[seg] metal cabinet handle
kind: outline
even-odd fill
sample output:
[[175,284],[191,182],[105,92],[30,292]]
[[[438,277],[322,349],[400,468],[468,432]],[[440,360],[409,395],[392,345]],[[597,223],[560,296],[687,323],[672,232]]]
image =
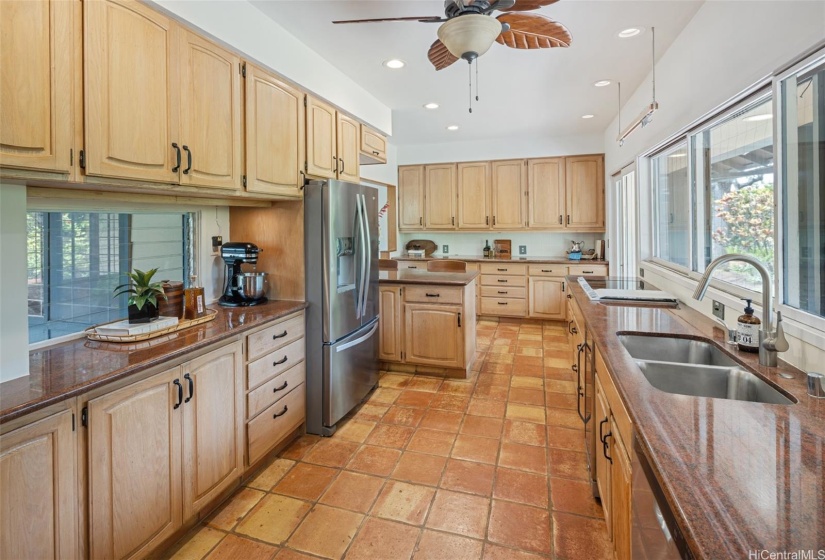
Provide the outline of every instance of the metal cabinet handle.
[[332,156],[333,163],[334,165],[334,170],[332,170],[336,173],[338,173],[338,158],[334,156]]
[[342,159],[344,158],[339,158],[339,159],[341,166],[340,173],[344,174],[345,164],[345,160]]
[[599,427],[599,441],[604,444],[604,441],[605,437],[603,434],[603,426],[608,422],[608,418],[606,417],[600,422]]
[[572,299],[572,297],[569,293],[566,297],[568,298],[566,299]]
[[175,379],[173,382],[174,385],[177,386],[178,394],[178,398],[177,402],[172,409],[176,409],[180,407],[183,401],[183,389],[182,385],[178,379]]
[[420,217],[419,220],[419,225],[423,225],[423,217]]
[[375,155],[380,155],[380,152],[375,150],[374,150],[371,152]]
[[426,297],[432,297],[436,298],[440,297],[440,294],[435,293],[437,294],[425,293]]
[[559,215],[558,222],[560,225],[563,224],[563,215]]
[[554,271],[551,269],[542,269],[541,272],[546,273],[551,273]]
[[273,340],[279,339],[284,337],[287,336],[287,330],[284,330],[283,333],[277,335],[273,335]]
[[509,281],[505,279],[498,279],[497,281],[500,283],[506,283]]
[[571,332],[573,333],[571,334],[578,334],[579,331],[578,331],[577,327],[573,327]]
[[495,226],[496,224],[496,217],[494,214],[493,219],[493,224],[491,225]]
[[186,150],[187,156],[187,168],[183,170],[183,174],[187,174],[191,171],[192,165],[192,154],[188,146],[184,145],[182,147],[185,152]]
[[562,292],[563,292],[567,291],[565,289],[565,283],[563,280],[562,285]]
[[497,301],[498,305],[506,305],[504,306],[508,305],[508,302],[498,302]]
[[607,438],[613,437],[612,436],[612,431],[606,434],[602,442],[603,444],[603,454],[606,459],[612,464],[612,459],[608,454],[608,447]]
[[277,387],[273,389],[273,393],[278,392],[287,388],[288,386],[288,381],[285,381],[283,385],[281,387]]
[[280,360],[273,362],[273,366],[281,365],[282,364],[287,362],[288,360],[288,356],[283,356],[285,357],[281,360]]
[[567,215],[567,225],[570,225],[570,215]]
[[273,418],[277,418],[286,414],[288,410],[288,406],[286,405],[284,405],[284,407],[282,411],[273,415]]
[[411,269],[416,269],[419,267],[415,266],[409,266],[406,268]]
[[190,402],[194,395],[194,381],[190,374],[186,373],[184,377],[188,382],[189,396],[182,402],[186,403]]
[[452,217],[452,225],[455,225],[455,217]]
[[181,164],[181,151],[179,145],[176,143],[172,143],[172,147],[176,150],[176,165],[172,168],[172,172],[176,173],[179,171]]
[[485,221],[485,225],[489,225],[489,216],[486,216]]
[[578,372],[578,366],[577,364],[573,364],[571,367],[574,372]]
[[572,329],[573,321],[571,320],[572,321],[568,321],[568,332],[571,334],[575,334]]
[[502,291],[500,290],[496,292],[499,294],[505,295],[509,293],[508,291]]
[[497,268],[497,271],[501,272],[505,272],[509,270],[506,268]]
[[462,326],[461,323],[461,315],[460,311],[457,315],[458,321],[458,327],[460,328]]

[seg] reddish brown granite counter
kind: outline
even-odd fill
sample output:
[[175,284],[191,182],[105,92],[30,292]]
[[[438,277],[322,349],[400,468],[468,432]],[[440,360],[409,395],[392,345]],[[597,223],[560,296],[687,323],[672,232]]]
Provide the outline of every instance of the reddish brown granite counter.
[[394,257],[393,260],[406,261],[453,260],[458,260],[468,262],[493,262],[530,263],[553,264],[586,265],[590,264],[607,265],[610,263],[605,260],[588,259],[578,260],[571,260],[563,256],[535,256],[525,257],[516,255],[511,258],[486,258],[476,255],[431,255],[431,256],[420,258],[405,256]]
[[412,284],[465,286],[471,282],[478,276],[478,272],[473,271],[469,272],[434,272],[411,270],[379,270],[379,282],[382,284]]
[[[748,558],[751,551],[825,550],[825,400],[806,396],[804,373],[781,363],[779,368],[759,367],[756,354],[741,353],[724,344],[725,333],[714,322],[682,304],[679,309],[627,307],[591,302],[575,280],[567,284],[581,308],[587,328],[611,373],[632,420],[637,436],[694,555],[699,559]],[[659,391],[650,385],[616,336],[620,331],[708,338],[769,382],[792,394],[798,402],[791,405],[777,405],[678,395]],[[777,376],[780,371],[794,374],[790,381]]]
[[217,318],[211,322],[145,342],[130,344],[105,343],[81,339],[30,352],[30,375],[0,384],[0,424],[60,401],[89,391],[95,388],[236,335],[306,308],[307,303],[291,301],[272,301],[259,306],[240,308],[211,307],[218,310]]

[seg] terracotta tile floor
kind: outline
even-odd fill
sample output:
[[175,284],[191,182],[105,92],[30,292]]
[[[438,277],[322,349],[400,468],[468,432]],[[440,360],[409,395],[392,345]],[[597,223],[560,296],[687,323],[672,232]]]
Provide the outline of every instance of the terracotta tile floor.
[[216,512],[165,554],[167,558],[195,559],[292,560],[316,558],[394,560],[471,560],[588,559],[613,558],[600,505],[591,497],[585,469],[584,445],[575,407],[573,373],[563,367],[567,350],[564,325],[489,321],[478,321],[478,357],[470,379],[461,381],[384,372],[369,400],[342,422],[332,439],[303,436],[262,469]]

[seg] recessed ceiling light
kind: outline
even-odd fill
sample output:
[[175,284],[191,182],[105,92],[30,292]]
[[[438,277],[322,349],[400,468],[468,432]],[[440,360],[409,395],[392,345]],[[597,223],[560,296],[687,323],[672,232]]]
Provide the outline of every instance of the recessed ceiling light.
[[748,122],[754,122],[768,120],[772,119],[772,114],[761,114],[759,115],[754,115],[743,118],[743,121]]
[[384,66],[391,69],[398,69],[403,68],[406,64],[405,62],[399,59],[391,59],[383,62]]
[[455,131],[459,129],[460,128],[456,125],[450,125],[445,128],[450,131]]
[[611,80],[602,80],[595,82],[593,85],[596,87],[603,87],[607,86],[611,84]]
[[634,37],[643,32],[643,28],[634,27],[625,29],[618,33],[618,37],[623,38],[629,38]]
[[429,109],[435,109],[439,108],[439,104],[432,102],[431,102],[424,105],[424,108]]
[[594,118],[594,115],[592,114],[586,114],[581,116],[582,119],[590,119]]

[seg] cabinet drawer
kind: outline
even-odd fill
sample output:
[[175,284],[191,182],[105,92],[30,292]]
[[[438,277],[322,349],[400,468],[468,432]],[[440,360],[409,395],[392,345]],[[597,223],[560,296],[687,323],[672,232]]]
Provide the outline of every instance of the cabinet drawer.
[[291,432],[305,421],[305,384],[301,384],[292,391],[266,409],[259,415],[248,423],[247,428],[248,456],[248,463],[251,465],[261,458]]
[[481,315],[494,315],[517,316],[521,317],[526,316],[527,310],[527,303],[525,299],[511,299],[499,298],[481,297]]
[[480,291],[481,297],[502,298],[507,298],[526,299],[526,288],[509,286],[503,285],[505,286],[482,286]]
[[305,341],[303,337],[247,365],[247,389],[253,389],[296,364],[305,359]]
[[302,312],[300,315],[275,324],[274,325],[248,336],[247,347],[247,359],[252,360],[292,342],[297,339],[303,337],[305,332],[305,319]]
[[505,286],[526,287],[527,283],[525,276],[503,276],[499,275],[481,274],[481,286]]
[[247,418],[253,418],[262,410],[276,402],[302,383],[304,383],[306,377],[305,362],[301,362],[284,371],[248,394],[247,399]]
[[407,269],[416,269],[426,271],[427,269],[427,265],[426,261],[421,260],[417,261],[398,261],[398,270]]
[[529,276],[559,277],[564,276],[568,274],[568,266],[566,265],[551,264],[541,265],[530,265],[528,270]]
[[583,275],[606,276],[608,273],[608,266],[604,265],[571,265],[569,268],[569,275]]
[[455,304],[462,304],[462,294],[463,288],[457,287],[433,286],[405,286],[404,293],[405,302]]
[[527,271],[527,265],[523,264],[490,263],[489,263],[480,263],[480,272],[483,274],[506,275],[524,275]]

